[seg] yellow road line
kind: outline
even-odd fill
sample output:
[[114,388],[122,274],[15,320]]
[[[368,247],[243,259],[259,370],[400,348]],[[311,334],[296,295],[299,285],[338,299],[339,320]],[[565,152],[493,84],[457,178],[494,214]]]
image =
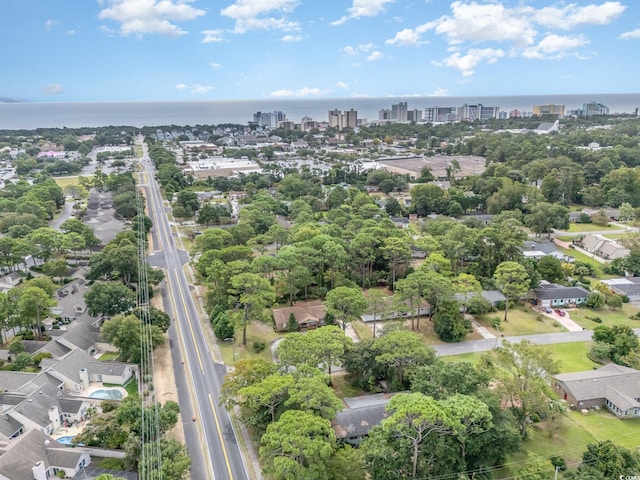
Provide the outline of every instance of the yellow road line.
[[233,475],[231,469],[229,460],[224,441],[221,428],[216,411],[214,407],[213,399],[211,394],[209,394],[209,400],[211,405],[211,409],[213,413],[216,426],[226,464],[230,479],[233,480]]
[[[186,317],[187,317],[189,329],[191,333],[195,349],[201,369],[204,374],[204,369],[202,360],[200,352],[197,345],[196,339],[191,320],[190,316],[188,312],[184,295],[181,288],[178,288],[182,301]],[[177,275],[177,270],[174,270],[176,277]]]

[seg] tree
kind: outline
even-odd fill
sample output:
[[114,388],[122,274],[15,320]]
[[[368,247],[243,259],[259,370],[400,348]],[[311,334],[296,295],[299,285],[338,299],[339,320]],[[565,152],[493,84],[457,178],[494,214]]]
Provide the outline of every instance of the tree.
[[467,453],[467,445],[468,441],[478,434],[485,432],[492,425],[492,415],[487,405],[479,399],[473,396],[460,394],[456,394],[442,401],[442,406],[451,414],[453,418],[459,422],[460,426],[456,428],[454,434],[460,445],[460,457],[466,465]]
[[605,295],[597,291],[593,291],[588,294],[585,304],[588,308],[591,308],[595,310],[598,310],[604,306],[605,302]]
[[[140,320],[134,315],[118,315],[105,322],[102,326],[101,333],[107,342],[118,348],[120,354],[120,358],[125,361],[139,362],[142,353],[140,344],[141,326]],[[146,333],[151,339],[151,348],[164,344],[165,338],[159,327],[152,325],[145,325],[143,329],[148,329]]]
[[328,325],[303,333],[294,333],[287,335],[279,345],[276,352],[279,360],[285,367],[299,367],[306,365],[326,371],[331,377],[331,367],[339,365],[345,352],[345,348],[349,345],[350,341],[339,327]]
[[553,283],[563,280],[564,274],[562,267],[562,262],[558,259],[552,256],[546,255],[540,259],[537,263],[537,270],[540,275],[543,279]]
[[[396,330],[384,334],[376,339],[374,343],[375,361],[380,365],[385,367],[395,376],[394,381],[397,389],[401,389],[406,388],[405,381],[405,375],[407,370],[414,367],[431,363],[435,356],[433,349],[425,344],[420,336],[412,332],[400,330]],[[391,378],[391,374],[387,373],[386,378]]]
[[85,294],[85,299],[89,313],[93,316],[112,316],[125,313],[131,310],[135,305],[135,294],[131,289],[119,282],[113,282],[97,281],[89,288]]
[[523,439],[527,439],[527,428],[534,413],[544,413],[544,409],[548,404],[548,378],[559,371],[559,365],[552,357],[550,352],[525,340],[518,343],[502,342],[502,347],[494,351],[492,357],[498,368],[496,372],[500,378],[500,389],[504,400],[509,406],[514,415],[519,427],[520,434]]
[[447,362],[436,358],[433,363],[417,367],[411,373],[411,390],[431,396],[438,400],[442,400],[450,397],[455,394],[476,395],[489,385],[490,377],[486,371],[478,369],[472,364],[468,362]]
[[242,307],[243,311],[243,334],[242,343],[246,347],[246,331],[248,322],[254,317],[258,316],[264,308],[271,306],[275,301],[275,292],[268,280],[256,274],[250,273],[242,273],[232,278],[229,293],[238,307]]
[[228,409],[238,404],[237,398],[239,390],[245,387],[253,385],[261,381],[278,370],[278,366],[272,363],[259,358],[252,359],[241,359],[236,362],[234,370],[225,376],[221,391],[221,401]]
[[381,290],[370,289],[367,293],[368,308],[367,312],[373,315],[373,338],[376,338],[376,323],[378,319],[384,320],[387,313],[389,297]]
[[306,376],[302,376],[298,378],[293,386],[289,388],[288,392],[289,398],[285,401],[284,406],[290,409],[303,411],[317,415],[327,420],[332,420],[338,412],[344,408],[344,404],[337,396],[332,388],[328,386],[322,375]]
[[[142,464],[139,469],[143,478],[150,478],[156,480],[183,480],[188,478],[191,464],[191,460],[185,446],[176,440],[163,438],[159,442],[159,446],[154,442],[146,443],[141,447],[145,450],[140,456]],[[161,467],[161,472],[156,471],[159,464]],[[158,459],[158,453],[160,453],[160,459]]]
[[20,291],[18,302],[18,317],[22,325],[27,325],[33,330],[35,337],[42,338],[42,323],[46,317],[50,315],[50,309],[57,304],[48,294],[45,290],[37,286],[28,286]]
[[384,240],[384,244],[382,248],[383,255],[389,262],[392,272],[392,284],[395,284],[397,271],[399,267],[407,264],[411,258],[410,240],[406,237],[389,237]]
[[610,440],[606,440],[588,444],[587,449],[582,456],[582,462],[577,471],[581,478],[588,478],[587,475],[592,475],[596,478],[623,478],[631,473],[637,473],[640,469],[640,455],[636,452],[627,449],[615,444]]
[[360,317],[364,312],[368,306],[368,302],[362,293],[360,289],[350,287],[342,286],[334,289],[329,292],[326,297],[325,303],[327,307],[327,312],[332,315],[341,322],[343,330],[346,330],[346,326],[352,319]]
[[[386,408],[390,415],[382,420],[381,424],[373,429],[379,431],[389,440],[395,439],[393,445],[398,450],[397,455],[408,460],[407,464],[398,465],[400,471],[388,472],[395,478],[405,478],[428,477],[431,473],[429,469],[431,463],[428,459],[419,463],[422,468],[418,470],[419,461],[424,453],[433,460],[436,454],[434,450],[428,452],[424,449],[434,437],[452,434],[461,428],[454,417],[437,401],[420,393],[399,393],[392,397]],[[363,445],[366,453],[370,444],[366,439]],[[377,460],[369,457],[370,467]]]
[[504,321],[507,322],[508,306],[511,299],[517,300],[528,291],[529,283],[529,276],[524,266],[516,262],[507,261],[501,263],[497,268],[494,274],[494,278],[496,282],[497,288],[506,296]]
[[292,374],[283,375],[279,373],[275,373],[266,377],[257,383],[242,388],[238,390],[239,403],[244,412],[245,418],[244,422],[262,429],[268,423],[272,423],[276,421],[278,414],[278,408],[283,404],[287,397],[289,388],[295,383]]
[[234,337],[235,333],[235,328],[233,322],[225,312],[220,312],[213,320],[213,328],[215,336],[219,339],[223,340]]
[[68,232],[62,236],[60,247],[65,251],[73,252],[76,265],[78,264],[77,252],[85,249],[86,245],[84,237],[78,233],[74,232]]
[[459,342],[463,340],[471,328],[470,322],[464,318],[459,301],[452,299],[445,299],[438,303],[433,319],[434,321],[434,329],[439,338],[446,342]]
[[531,208],[530,213],[524,217],[525,225],[538,235],[551,233],[552,229],[567,229],[569,225],[568,209],[561,205],[544,202],[538,202]]
[[328,478],[327,464],[335,449],[335,437],[329,421],[307,412],[295,410],[290,410],[283,413],[278,421],[268,426],[266,433],[261,437],[260,455],[265,471],[275,480],[323,480]]

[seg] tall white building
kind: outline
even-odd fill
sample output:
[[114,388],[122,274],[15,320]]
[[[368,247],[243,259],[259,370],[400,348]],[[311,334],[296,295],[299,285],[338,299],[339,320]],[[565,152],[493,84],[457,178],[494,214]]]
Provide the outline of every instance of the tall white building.
[[329,127],[334,127],[339,129],[350,128],[357,128],[357,111],[353,109],[348,110],[343,112],[337,109],[328,111],[328,119]]

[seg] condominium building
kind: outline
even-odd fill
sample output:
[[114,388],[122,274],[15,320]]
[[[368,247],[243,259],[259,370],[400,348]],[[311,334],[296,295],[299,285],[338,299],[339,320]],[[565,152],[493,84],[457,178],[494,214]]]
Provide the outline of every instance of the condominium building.
[[583,103],[582,112],[582,116],[605,115],[609,115],[609,107],[601,103],[595,102],[589,102],[587,103]]
[[287,120],[286,115],[281,111],[276,111],[272,112],[258,112],[254,113],[253,118],[253,123],[258,126],[266,127],[271,128],[278,128],[281,122],[285,122]]
[[435,123],[452,122],[457,120],[457,107],[435,107],[428,107],[424,109],[424,121],[431,123]]
[[391,120],[398,122],[407,122],[407,102],[400,102],[397,104],[393,104],[391,110]]
[[497,107],[485,106],[481,104],[472,105],[464,104],[463,106],[458,108],[458,119],[462,121],[488,120],[494,118],[498,118],[500,109]]
[[548,104],[544,105],[533,105],[533,115],[536,116],[548,115],[563,116],[565,115],[565,105]]
[[357,128],[357,111],[353,109],[348,110],[343,112],[339,110],[335,109],[328,112],[328,119],[329,127],[334,127],[339,129],[348,128]]

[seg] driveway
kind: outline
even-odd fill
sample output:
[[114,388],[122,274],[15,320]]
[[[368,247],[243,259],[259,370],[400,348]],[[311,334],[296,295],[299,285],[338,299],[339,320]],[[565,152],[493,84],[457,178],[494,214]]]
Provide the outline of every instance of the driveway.
[[568,332],[576,332],[581,331],[584,329],[570,318],[570,310],[562,310],[566,314],[563,316],[559,315],[553,311],[551,313],[547,313],[543,311],[541,313],[546,316],[553,319],[557,322],[561,324]]

